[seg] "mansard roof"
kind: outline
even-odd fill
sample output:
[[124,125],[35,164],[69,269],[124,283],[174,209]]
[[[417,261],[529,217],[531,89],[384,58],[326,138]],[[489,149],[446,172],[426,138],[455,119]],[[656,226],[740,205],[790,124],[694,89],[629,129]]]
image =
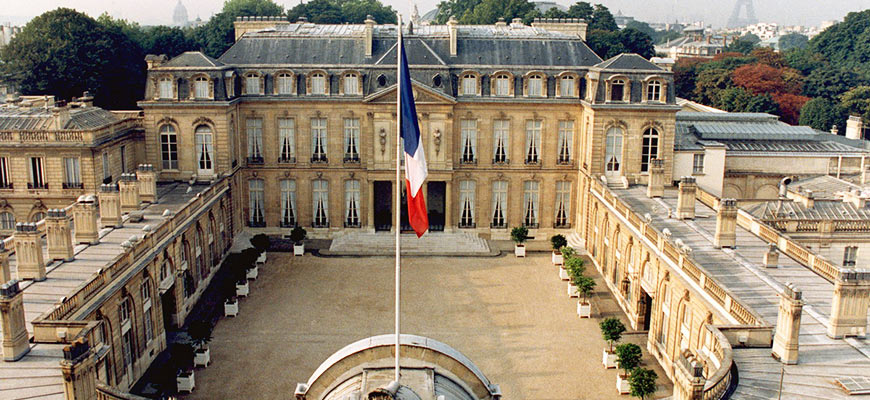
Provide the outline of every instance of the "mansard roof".
[[63,111],[68,114],[60,115],[58,110],[65,108],[23,107],[0,107],[0,130],[26,131],[31,130],[84,130],[97,129],[118,122],[119,118],[111,112],[101,108],[89,106],[80,108],[67,108]]
[[207,67],[220,67],[224,65],[223,63],[198,51],[188,51],[190,52],[185,52],[173,58],[162,66],[168,67],[200,67],[198,68]]
[[595,65],[596,68],[615,70],[628,70],[649,71],[664,72],[665,70],[649,61],[637,54],[631,53],[623,53]]

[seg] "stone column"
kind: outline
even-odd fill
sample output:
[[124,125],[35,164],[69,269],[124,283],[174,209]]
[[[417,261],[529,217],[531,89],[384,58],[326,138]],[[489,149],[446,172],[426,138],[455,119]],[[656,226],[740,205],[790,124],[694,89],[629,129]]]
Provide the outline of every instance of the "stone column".
[[736,246],[737,208],[737,203],[735,199],[723,199],[720,203],[717,218],[716,230],[714,239],[714,243],[717,248],[728,247],[733,248]]
[[114,227],[118,228],[122,227],[121,208],[119,188],[117,184],[103,184],[100,189],[99,200],[101,227]]
[[677,208],[677,219],[694,219],[695,215],[696,185],[696,181],[694,177],[686,176],[681,178],[679,185],[679,190]]
[[848,270],[840,269],[840,276],[836,279],[835,284],[830,322],[827,333],[829,337],[839,339],[847,336],[866,337],[867,315],[867,310],[870,303],[870,270]]
[[770,244],[768,250],[763,257],[763,263],[765,267],[770,268],[777,268],[778,266],[779,252],[777,246],[774,244]]
[[0,239],[0,279],[2,279],[2,282],[8,282],[11,278],[11,272],[9,262],[10,251],[5,247],[5,243]]
[[52,209],[47,212],[45,221],[46,225],[46,233],[48,252],[48,259],[53,260],[73,261],[74,257],[74,253],[72,241],[72,236],[70,228],[71,218],[67,214],[65,210],[59,209]]
[[12,280],[0,286],[0,328],[3,332],[2,339],[2,345],[4,361],[16,361],[20,359],[30,351],[29,342],[29,336],[26,327],[25,315],[23,305],[23,293],[20,289],[19,284],[17,280]]
[[153,204],[157,202],[157,196],[156,173],[152,164],[143,164],[138,167],[136,175],[139,183],[139,194],[141,201]]
[[664,186],[665,182],[664,165],[664,160],[654,159],[650,161],[648,186],[647,189],[647,197],[652,198],[656,197],[660,198],[664,196]]
[[449,178],[445,183],[445,232],[453,232],[454,228],[453,221],[453,206],[452,201],[453,197],[452,188],[452,182]]
[[94,245],[99,243],[99,228],[97,219],[98,213],[96,202],[96,197],[92,195],[83,195],[78,198],[77,202],[73,207],[73,216],[75,227],[75,242],[81,244],[87,244]]
[[14,236],[16,251],[18,279],[31,279],[37,281],[41,281],[46,279],[45,264],[43,254],[41,233],[39,232],[35,223],[17,223]]
[[772,355],[785,364],[797,364],[798,360],[799,334],[803,303],[802,298],[802,291],[791,284],[787,283],[783,292],[779,294],[780,298],[778,316],[773,344]]
[[673,400],[703,400],[704,388],[706,381],[703,375],[703,366],[695,360],[688,350],[684,354],[680,355],[674,364],[674,381]]
[[93,354],[86,338],[79,338],[71,344],[64,347],[63,352],[64,358],[60,363],[61,368],[64,380],[64,398],[67,400],[89,400],[96,399],[96,369]]
[[136,175],[134,174],[126,173],[121,175],[118,185],[120,194],[120,205],[122,214],[137,210],[139,209],[140,198],[139,193],[139,185],[136,179]]

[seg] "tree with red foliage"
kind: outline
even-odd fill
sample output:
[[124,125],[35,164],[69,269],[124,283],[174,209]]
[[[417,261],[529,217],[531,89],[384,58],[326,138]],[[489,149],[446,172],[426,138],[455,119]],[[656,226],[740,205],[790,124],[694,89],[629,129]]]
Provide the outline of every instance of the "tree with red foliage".
[[786,85],[782,77],[782,70],[765,64],[754,64],[738,67],[732,74],[732,80],[735,84],[748,90],[754,94],[777,93],[785,92]]
[[805,96],[789,93],[773,93],[773,99],[779,106],[781,118],[783,122],[794,125],[799,123],[800,116],[800,112],[805,103],[811,99]]

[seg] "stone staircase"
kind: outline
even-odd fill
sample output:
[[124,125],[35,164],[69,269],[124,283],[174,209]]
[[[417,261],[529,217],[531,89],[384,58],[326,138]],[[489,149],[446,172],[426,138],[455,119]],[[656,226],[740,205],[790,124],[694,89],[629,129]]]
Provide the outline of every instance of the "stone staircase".
[[587,251],[585,247],[585,239],[582,238],[579,233],[574,232],[567,236],[568,246],[574,249],[578,254],[582,255],[586,255]]
[[[487,241],[478,237],[477,235],[463,232],[454,233],[436,232],[428,232],[422,238],[418,238],[413,234],[401,234],[401,254],[406,255],[455,255],[486,256],[499,255],[498,251],[491,250]],[[320,251],[324,255],[339,255],[343,256],[352,255],[368,256],[377,255],[395,255],[395,233],[383,232],[374,233],[352,232],[334,238],[328,250]]]

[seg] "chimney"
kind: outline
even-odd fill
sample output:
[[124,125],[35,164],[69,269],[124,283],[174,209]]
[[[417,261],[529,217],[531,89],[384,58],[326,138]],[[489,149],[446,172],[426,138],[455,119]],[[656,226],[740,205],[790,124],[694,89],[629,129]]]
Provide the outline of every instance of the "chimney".
[[697,187],[695,178],[691,176],[683,176],[679,184],[679,189],[677,207],[677,218],[682,220],[687,219],[694,219],[695,215],[695,209],[696,191]]
[[20,289],[18,280],[13,280],[5,283],[0,286],[0,328],[3,332],[2,343],[2,348],[4,361],[17,361],[27,354],[30,350],[29,341],[29,335],[27,330],[23,302],[23,291]]
[[845,136],[850,139],[857,139],[855,140],[863,139],[862,133],[864,124],[861,118],[862,117],[851,115],[847,121],[846,130]]
[[149,164],[140,164],[136,173],[139,184],[139,194],[141,201],[152,204],[157,203],[156,172],[154,170],[153,165]]
[[833,125],[830,131],[830,133],[834,135],[838,135],[838,129],[837,125]]
[[767,268],[777,268],[778,266],[779,252],[777,246],[774,244],[769,244],[768,251],[764,254],[763,259],[763,265]]
[[71,219],[67,214],[65,210],[59,209],[48,210],[45,222],[48,253],[48,259],[53,260],[73,261],[74,257],[74,252],[70,227]]
[[70,109],[69,107],[64,106],[62,107],[57,107],[51,108],[52,113],[55,123],[55,129],[60,130],[65,129],[67,123],[71,120]]
[[120,195],[120,204],[122,213],[126,213],[140,209],[139,208],[140,200],[138,182],[135,174],[129,173],[122,174],[118,184]]
[[507,24],[504,18],[502,17],[501,16],[495,24],[496,27],[506,27],[507,25]]
[[61,369],[64,380],[64,388],[65,398],[70,399],[91,399],[96,391],[96,371],[94,355],[87,338],[81,337],[63,348],[63,354],[64,358],[60,362]]
[[82,195],[77,200],[73,207],[73,216],[75,227],[75,242],[81,244],[89,244],[94,245],[99,243],[99,229],[97,222],[98,213],[95,196],[91,195]]
[[100,223],[102,227],[113,227],[118,228],[122,227],[121,211],[120,196],[118,184],[103,184],[100,189],[99,198]]
[[659,198],[663,197],[664,193],[664,183],[665,179],[664,172],[664,160],[654,159],[650,163],[650,168],[648,180],[647,196],[650,198],[658,197]]
[[159,67],[166,62],[168,58],[165,54],[161,55],[156,55],[150,54],[145,57],[147,68],[148,70]]
[[777,322],[775,332],[772,351],[773,357],[779,360],[784,364],[794,365],[798,363],[799,335],[803,303],[802,298],[802,291],[794,286],[792,283],[787,283],[784,288],[783,292],[779,294],[780,298]]
[[449,32],[450,42],[449,46],[450,48],[450,56],[453,57],[457,56],[458,52],[458,23],[455,17],[451,16],[447,23]]
[[11,252],[5,246],[5,242],[0,239],[0,278],[4,282],[8,282],[11,278],[11,272],[9,262],[9,257]]
[[849,336],[865,337],[867,325],[867,309],[870,304],[870,296],[866,296],[870,288],[870,270],[858,269],[845,269],[841,268],[835,281],[834,294],[832,301],[830,322],[826,333],[829,338],[840,339]]
[[17,223],[14,236],[17,265],[18,279],[31,279],[35,281],[42,281],[46,279],[45,264],[43,256],[43,249],[42,236],[37,227],[36,223]]
[[85,91],[82,95],[78,100],[82,107],[92,107],[94,98],[91,95],[89,91]]
[[719,248],[726,247],[732,248],[736,247],[736,233],[737,203],[735,199],[722,199],[719,205],[714,242],[715,247]]
[[364,38],[365,48],[365,57],[371,57],[373,53],[373,33],[376,22],[371,15],[367,15],[365,22]]

